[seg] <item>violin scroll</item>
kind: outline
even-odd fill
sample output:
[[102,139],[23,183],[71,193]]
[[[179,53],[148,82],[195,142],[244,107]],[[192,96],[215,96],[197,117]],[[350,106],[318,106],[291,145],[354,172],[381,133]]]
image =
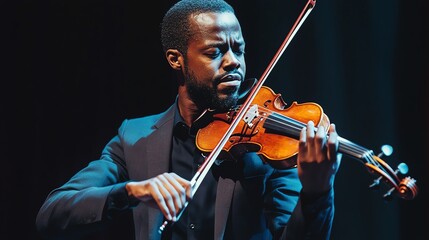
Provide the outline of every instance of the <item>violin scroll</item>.
[[[383,181],[389,187],[388,191],[383,195],[383,200],[390,201],[393,197],[393,193],[401,198],[408,200],[412,200],[417,196],[418,190],[415,179],[408,176],[401,179],[398,174],[403,175],[408,174],[408,167],[406,163],[401,163],[398,165],[396,170],[394,170],[384,161],[380,158],[383,154],[389,156],[393,150],[389,145],[385,145],[381,148],[383,152],[376,156],[372,156],[373,162],[366,162],[365,164],[371,173],[379,175],[379,177],[373,181],[373,183],[369,185],[369,189],[378,190],[380,187],[380,185]],[[388,149],[387,152],[384,150]]]

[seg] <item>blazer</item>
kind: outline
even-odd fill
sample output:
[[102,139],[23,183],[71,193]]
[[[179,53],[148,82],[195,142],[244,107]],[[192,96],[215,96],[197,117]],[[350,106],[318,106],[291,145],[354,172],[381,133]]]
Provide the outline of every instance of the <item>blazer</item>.
[[[159,228],[163,222],[163,215],[159,210],[142,204],[131,207],[125,189],[125,184],[129,181],[141,181],[168,171],[172,144],[173,124],[176,107],[173,105],[163,113],[139,118],[124,120],[119,128],[118,133],[103,149],[100,159],[91,162],[62,186],[52,191],[40,209],[36,219],[36,227],[44,236],[60,236],[66,234],[77,234],[85,232],[93,226],[103,224],[109,221],[108,212],[112,210],[123,211],[132,208],[136,240],[147,239],[160,239]],[[215,209],[215,229],[213,239],[304,239],[304,236],[315,239],[329,239],[334,212],[333,199],[333,190],[314,199],[303,200],[299,198],[301,187],[296,168],[284,169],[275,169],[264,163],[256,153],[248,153],[243,158],[243,173],[239,176],[219,176]]]

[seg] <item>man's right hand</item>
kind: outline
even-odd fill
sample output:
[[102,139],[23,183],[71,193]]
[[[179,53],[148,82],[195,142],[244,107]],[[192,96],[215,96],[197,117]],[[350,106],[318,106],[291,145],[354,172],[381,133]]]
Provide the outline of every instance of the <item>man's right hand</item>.
[[126,188],[129,195],[135,197],[145,204],[152,207],[159,208],[167,220],[172,221],[176,221],[179,213],[185,207],[186,202],[192,199],[190,182],[174,173],[164,173],[154,177],[143,181],[135,182],[130,182],[126,184]]

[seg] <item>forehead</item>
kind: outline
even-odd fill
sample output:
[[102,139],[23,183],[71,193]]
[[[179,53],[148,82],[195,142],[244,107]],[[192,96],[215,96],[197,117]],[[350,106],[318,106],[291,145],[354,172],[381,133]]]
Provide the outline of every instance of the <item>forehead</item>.
[[220,13],[214,12],[207,12],[191,15],[190,18],[191,18],[190,25],[194,34],[194,37],[206,37],[211,35],[215,35],[221,38],[229,37],[236,38],[242,38],[241,28],[237,18],[233,13],[229,12],[224,12]]

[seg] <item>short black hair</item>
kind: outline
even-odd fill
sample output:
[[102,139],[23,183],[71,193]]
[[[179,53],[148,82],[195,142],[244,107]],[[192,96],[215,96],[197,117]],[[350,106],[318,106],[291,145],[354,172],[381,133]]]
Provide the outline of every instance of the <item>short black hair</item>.
[[196,14],[208,12],[230,12],[235,14],[233,7],[223,0],[181,0],[172,6],[166,13],[163,18],[161,25],[161,40],[163,49],[165,53],[169,49],[176,49],[186,56],[188,42],[192,35],[193,34],[190,28],[189,17],[192,14]]

